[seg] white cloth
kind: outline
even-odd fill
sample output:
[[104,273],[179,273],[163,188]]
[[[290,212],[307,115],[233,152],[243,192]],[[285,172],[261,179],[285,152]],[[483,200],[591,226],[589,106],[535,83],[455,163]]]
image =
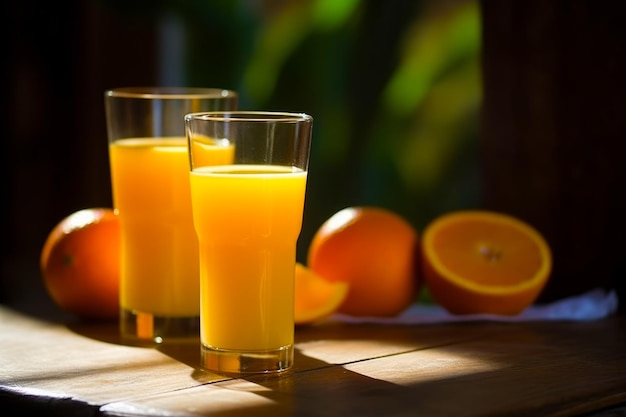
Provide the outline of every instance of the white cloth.
[[343,322],[354,323],[408,324],[472,321],[489,321],[512,322],[548,320],[575,321],[595,320],[610,316],[616,312],[618,307],[618,298],[615,291],[607,292],[601,289],[595,289],[581,295],[570,297],[547,304],[530,306],[517,316],[503,316],[486,314],[466,315],[452,315],[438,305],[416,303],[396,317],[385,318],[379,317],[357,317],[341,314],[335,314],[329,319]]

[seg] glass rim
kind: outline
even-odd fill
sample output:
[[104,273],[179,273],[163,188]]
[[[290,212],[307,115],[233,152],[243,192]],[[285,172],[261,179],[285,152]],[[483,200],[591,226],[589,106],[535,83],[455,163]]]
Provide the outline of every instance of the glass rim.
[[313,118],[309,114],[301,112],[267,111],[255,111],[239,110],[225,111],[211,111],[191,113],[185,115],[185,121],[191,121],[195,120],[200,121],[227,122],[265,122],[269,123],[274,122],[312,122]]
[[105,97],[118,98],[153,99],[200,99],[213,98],[217,99],[222,98],[238,98],[237,92],[232,90],[217,88],[191,87],[177,87],[138,86],[134,87],[119,87],[105,90]]

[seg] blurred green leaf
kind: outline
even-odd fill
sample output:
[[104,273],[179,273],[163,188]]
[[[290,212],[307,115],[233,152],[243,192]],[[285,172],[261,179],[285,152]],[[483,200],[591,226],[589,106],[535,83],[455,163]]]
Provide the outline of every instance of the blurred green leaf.
[[346,23],[357,7],[359,3],[359,0],[343,0],[339,1],[335,0],[316,0],[313,5],[312,12],[312,17],[316,27],[323,31],[329,31],[337,29]]
[[243,85],[252,101],[260,103],[266,102],[273,91],[281,72],[281,68],[284,62],[310,31],[311,25],[309,2],[301,2],[290,2],[261,28],[255,49],[244,75]]
[[478,5],[474,2],[466,2],[457,7],[443,12],[427,14],[420,16],[409,30],[404,46],[403,60],[392,77],[384,93],[384,105],[391,114],[403,116],[410,115],[425,98],[436,79],[445,75],[449,69],[464,59],[476,55],[479,48],[480,20]]

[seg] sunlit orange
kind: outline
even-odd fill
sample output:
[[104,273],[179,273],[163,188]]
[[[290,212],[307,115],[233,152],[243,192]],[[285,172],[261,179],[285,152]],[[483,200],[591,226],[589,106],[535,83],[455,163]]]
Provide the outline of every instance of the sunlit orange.
[[424,275],[425,282],[434,300],[450,312],[456,314],[472,314],[483,313],[505,315],[516,315],[534,302],[544,287],[550,275],[552,264],[551,252],[548,243],[536,229],[516,218],[505,214],[485,211],[460,211],[443,215],[432,221],[425,229],[422,236]]
[[78,211],[68,216],[58,223],[49,234],[41,251],[40,264],[43,281],[52,299],[59,307],[80,317],[92,319],[112,319],[119,315],[119,275],[120,227],[118,217],[111,208],[91,208]]
[[336,213],[323,223],[314,236],[309,247],[307,261],[308,267],[325,279],[334,282],[348,282],[350,287],[348,295],[337,312],[355,316],[394,316],[406,309],[415,299],[418,287],[418,234],[412,225],[398,214],[381,207],[363,206],[345,208]]

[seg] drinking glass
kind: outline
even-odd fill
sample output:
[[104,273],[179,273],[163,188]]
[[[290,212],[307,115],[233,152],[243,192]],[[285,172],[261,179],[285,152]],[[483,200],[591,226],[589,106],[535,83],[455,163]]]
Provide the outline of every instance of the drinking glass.
[[[313,118],[302,113],[258,112],[237,111],[233,112],[204,112],[185,115],[185,123],[190,155],[190,174],[193,220],[199,243],[201,311],[200,322],[201,364],[205,369],[227,374],[256,373],[277,373],[289,369],[293,363],[294,323],[294,283],[297,240],[301,232]],[[233,155],[232,164],[216,166],[206,162],[206,153],[218,147]]]
[[[191,112],[218,110],[234,110],[237,106],[237,92],[222,89],[202,88],[129,87],[112,89],[105,92],[105,104],[114,209],[118,212],[121,224],[120,329],[123,338],[127,340],[160,343],[167,339],[199,337],[199,289],[198,244],[193,227],[190,198],[187,142],[185,136],[184,115]],[[230,163],[229,154],[216,153],[211,163]]]

